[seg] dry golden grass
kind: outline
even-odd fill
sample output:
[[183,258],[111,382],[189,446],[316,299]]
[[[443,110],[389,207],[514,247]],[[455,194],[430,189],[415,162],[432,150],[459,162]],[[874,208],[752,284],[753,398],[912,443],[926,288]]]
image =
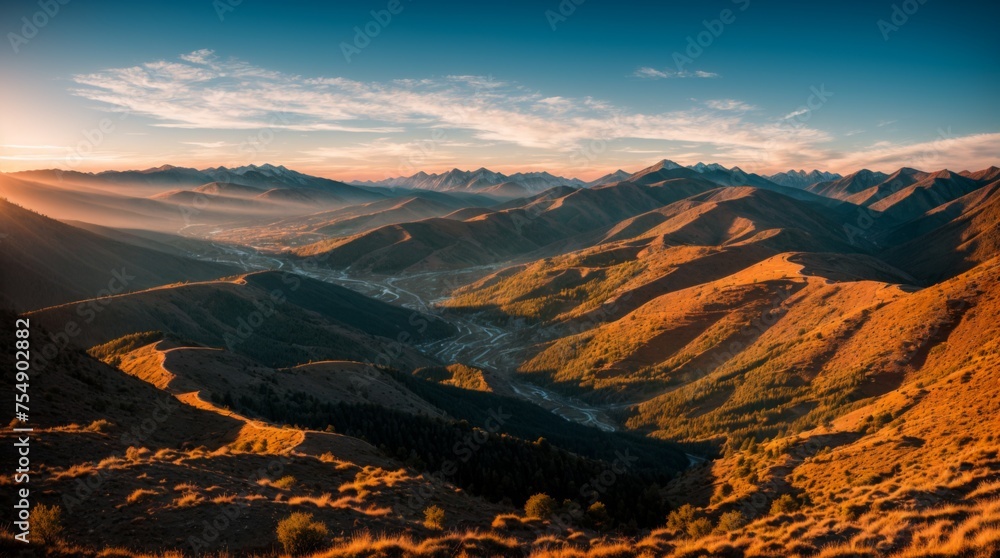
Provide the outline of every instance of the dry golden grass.
[[175,506],[180,508],[198,505],[204,502],[204,498],[199,494],[194,492],[188,492],[183,494],[180,498],[175,499],[174,504]]
[[129,504],[133,504],[142,502],[150,499],[159,493],[158,491],[147,489],[137,489],[131,493],[125,501]]

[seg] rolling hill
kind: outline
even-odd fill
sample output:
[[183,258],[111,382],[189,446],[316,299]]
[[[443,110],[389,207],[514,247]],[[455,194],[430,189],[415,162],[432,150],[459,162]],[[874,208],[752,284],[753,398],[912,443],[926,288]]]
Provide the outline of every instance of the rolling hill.
[[675,289],[684,288],[723,277],[781,252],[799,250],[855,252],[843,239],[842,224],[822,206],[800,201],[766,190],[745,187],[714,189],[622,221],[606,232],[594,247],[500,271],[460,290],[446,305],[452,309],[477,312],[488,311],[499,316],[547,320],[578,319],[599,311],[606,319],[614,319],[655,297]]
[[564,245],[571,242],[586,243],[586,239],[573,237],[591,235],[621,220],[706,190],[706,182],[679,181],[671,184],[651,187],[626,182],[599,188],[574,190],[564,194],[560,191],[553,196],[542,195],[498,206],[498,210],[460,221],[439,218],[384,227],[349,238],[319,242],[293,251],[296,256],[319,258],[332,267],[348,267],[380,273],[388,273],[425,268],[467,267],[504,261],[557,243]]
[[[123,215],[121,222],[150,221],[146,229],[58,221],[0,201],[1,294],[32,322],[32,403],[45,402],[33,435],[33,498],[63,507],[65,540],[29,550],[101,558],[189,548],[203,525],[235,505],[241,514],[202,550],[274,557],[276,523],[297,511],[311,514],[328,529],[315,556],[530,556],[534,558],[749,556],[992,557],[1000,546],[997,365],[1000,292],[1000,188],[996,167],[959,173],[902,168],[890,174],[864,170],[846,176],[794,170],[768,178],[716,163],[682,166],[665,159],[635,174],[618,171],[588,185],[539,172],[504,175],[484,169],[412,176],[423,184],[343,185],[270,165],[198,170],[174,167],[96,174],[41,171],[0,176],[4,191],[58,210]],[[151,230],[204,200],[212,201],[185,237]],[[254,273],[188,258],[190,254],[279,268]],[[104,271],[131,276],[125,289],[112,288]],[[18,549],[8,531],[0,530],[0,555]],[[13,314],[0,308],[0,332],[10,337]]]
[[350,360],[380,363],[387,360],[402,368],[435,364],[409,347],[410,343],[447,336],[452,332],[451,326],[414,312],[382,303],[341,287],[282,272],[261,272],[227,279],[169,286],[90,300],[75,304],[51,307],[29,314],[56,331],[79,319],[79,308],[84,307],[87,324],[75,338],[83,348],[99,345],[127,335],[151,331],[168,332],[181,339],[212,347],[222,347],[272,366],[290,366],[314,360]]
[[139,246],[115,240],[50,219],[4,200],[0,200],[0,232],[4,235],[0,243],[0,261],[4,270],[0,277],[0,292],[9,304],[22,311],[190,280],[207,280],[234,273],[235,269],[229,266],[186,258],[170,250],[161,250],[151,246]]

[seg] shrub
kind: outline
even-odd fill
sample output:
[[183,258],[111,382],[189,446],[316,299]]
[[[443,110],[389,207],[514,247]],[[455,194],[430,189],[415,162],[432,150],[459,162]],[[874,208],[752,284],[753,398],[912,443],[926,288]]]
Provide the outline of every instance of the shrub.
[[328,532],[327,528],[323,523],[313,520],[313,515],[308,513],[296,512],[278,523],[276,532],[279,543],[283,546],[286,553],[293,555],[298,555],[319,550],[325,541]]
[[40,503],[31,510],[30,518],[33,535],[41,542],[46,543],[50,543],[56,540],[59,536],[63,529],[61,521],[62,517],[62,508],[58,506],[46,506]]
[[526,503],[524,508],[526,516],[532,518],[546,519],[552,515],[556,508],[556,501],[549,496],[543,493],[539,493],[530,497]]
[[770,511],[771,514],[787,513],[791,513],[799,510],[801,504],[791,494],[784,494],[772,502],[772,505]]
[[667,518],[666,527],[671,530],[685,532],[689,523],[695,520],[697,516],[697,510],[689,504],[685,504],[680,507],[669,514]]
[[598,501],[589,506],[586,511],[587,522],[594,528],[599,529],[610,527],[612,519],[606,507],[603,503]]
[[424,526],[430,529],[442,529],[445,516],[444,510],[438,506],[432,505],[424,510]]
[[746,518],[742,512],[738,511],[731,511],[720,515],[719,522],[717,528],[718,531],[724,533],[739,529],[746,525]]
[[711,533],[712,527],[710,520],[705,517],[701,517],[690,522],[687,526],[686,532],[692,539],[699,539]]

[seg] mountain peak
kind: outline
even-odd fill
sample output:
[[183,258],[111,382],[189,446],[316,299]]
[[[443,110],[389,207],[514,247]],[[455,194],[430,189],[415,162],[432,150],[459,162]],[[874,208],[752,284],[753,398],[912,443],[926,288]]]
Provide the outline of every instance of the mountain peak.
[[681,166],[675,162],[667,159],[663,159],[653,166],[651,170],[671,170],[681,168]]
[[[723,172],[732,170],[733,171],[739,170],[738,168],[728,169],[720,164],[714,163],[706,164],[702,162],[699,162],[694,165],[687,167],[700,173],[703,173],[707,171],[721,171]],[[741,169],[739,172],[743,172]]]

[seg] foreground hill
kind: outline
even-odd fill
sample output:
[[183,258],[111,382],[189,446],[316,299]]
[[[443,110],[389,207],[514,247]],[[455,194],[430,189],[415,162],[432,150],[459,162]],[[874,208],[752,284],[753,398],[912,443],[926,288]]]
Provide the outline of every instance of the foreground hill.
[[[687,463],[677,449],[640,438],[593,432],[524,402],[427,382],[416,377],[385,371],[371,377],[360,363],[318,363],[276,370],[221,350],[182,345],[150,334],[129,335],[90,349],[96,359],[68,346],[37,366],[34,389],[51,411],[35,423],[33,455],[46,466],[33,477],[39,503],[63,508],[67,544],[48,545],[49,556],[90,555],[87,548],[116,547],[101,556],[130,556],[133,551],[174,549],[195,554],[225,549],[241,553],[268,552],[276,546],[275,529],[279,521],[298,511],[308,511],[335,534],[329,543],[345,540],[339,534],[359,527],[431,538],[439,527],[423,523],[424,510],[435,505],[443,511],[442,525],[476,529],[446,543],[450,550],[467,547],[477,554],[484,546],[507,554],[554,530],[565,535],[594,527],[582,512],[592,494],[607,502],[609,510],[624,521],[655,522],[667,511],[655,483]],[[509,501],[519,506],[536,490],[581,503],[557,526],[516,514]],[[182,526],[210,522],[234,509],[240,514],[221,527],[182,534]],[[611,469],[616,471],[614,483],[584,487]],[[604,454],[606,459],[583,458],[562,448],[574,442],[581,453]],[[0,550],[16,548],[6,532],[0,538]],[[31,316],[33,333],[45,337],[35,314]],[[362,382],[353,383],[339,373],[348,369]],[[547,436],[532,442],[522,436],[531,432]],[[385,383],[395,386],[395,394],[381,390]],[[414,406],[406,415],[404,401]]]
[[143,289],[180,281],[213,279],[236,271],[228,266],[186,258],[170,251],[138,246],[103,237],[88,231],[61,223],[0,199],[0,232],[4,235],[0,242],[0,265],[5,270],[0,276],[0,295],[21,311],[107,295]]
[[[692,473],[673,487],[675,495],[699,493],[691,518],[706,514],[712,523],[733,512],[717,533],[678,546],[677,553],[728,552],[749,556],[787,553],[816,554],[823,556],[995,556],[1000,550],[998,471],[1000,467],[996,438],[998,389],[994,372],[1000,360],[999,332],[994,317],[1000,300],[996,259],[932,288],[913,293],[873,312],[870,321],[854,338],[874,337],[862,359],[882,347],[903,356],[898,380],[878,397],[855,398],[846,412],[818,427],[790,437],[743,445],[726,458]],[[897,343],[878,332],[903,327]],[[869,375],[861,385],[878,385],[878,377]]]
[[[200,399],[197,393],[168,393],[79,352],[68,348],[38,370],[31,394],[46,402],[48,412],[33,414],[32,460],[40,466],[30,479],[34,503],[62,507],[65,544],[44,547],[36,542],[28,547],[5,534],[0,539],[2,555],[94,556],[104,547],[111,549],[101,556],[126,556],[143,551],[160,552],[170,548],[193,555],[227,550],[240,553],[265,552],[275,546],[275,524],[295,511],[306,510],[338,531],[359,523],[383,531],[407,530],[431,535],[435,531],[422,526],[423,509],[433,503],[445,509],[450,522],[488,524],[496,514],[511,510],[464,493],[442,477],[434,483],[358,438],[312,430],[284,428],[248,418]],[[0,332],[12,337],[13,316],[4,310]],[[4,489],[0,502],[11,507],[14,493]],[[13,367],[12,355],[4,354],[0,359],[5,367]],[[14,443],[11,432],[3,429],[4,446]],[[33,334],[43,335],[42,329],[33,324]],[[207,531],[203,522],[219,525]],[[2,480],[7,486],[13,477],[5,475]]]

